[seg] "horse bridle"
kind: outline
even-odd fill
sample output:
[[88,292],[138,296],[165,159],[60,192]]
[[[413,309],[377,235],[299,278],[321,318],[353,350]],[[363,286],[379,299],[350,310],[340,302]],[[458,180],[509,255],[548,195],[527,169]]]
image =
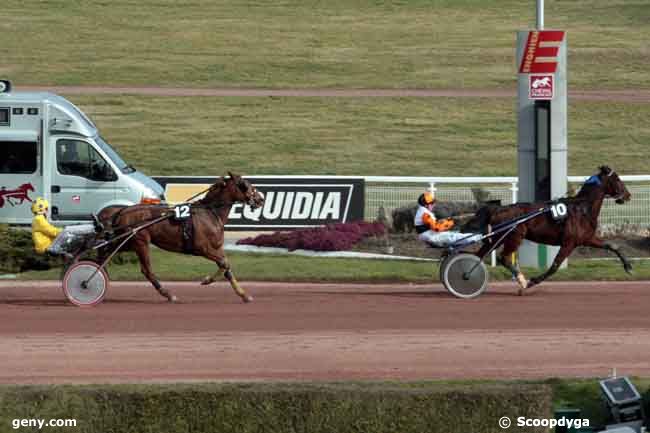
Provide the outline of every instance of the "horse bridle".
[[[620,192],[615,196],[611,196],[612,199],[616,201],[623,200],[623,199],[625,195],[625,191],[624,190]],[[609,171],[610,172],[605,175],[608,177],[610,177],[615,174],[615,171],[610,169]]]
[[[198,207],[202,207],[210,209],[214,213],[216,214],[216,210],[222,207],[226,206],[226,203],[212,203],[211,204],[201,203]],[[244,203],[252,208],[256,208],[255,195],[256,189],[251,185],[252,190],[253,194],[244,201]],[[185,202],[189,202],[200,195],[211,191],[218,186],[214,183],[213,185],[193,196]],[[197,206],[194,203],[193,206]]]

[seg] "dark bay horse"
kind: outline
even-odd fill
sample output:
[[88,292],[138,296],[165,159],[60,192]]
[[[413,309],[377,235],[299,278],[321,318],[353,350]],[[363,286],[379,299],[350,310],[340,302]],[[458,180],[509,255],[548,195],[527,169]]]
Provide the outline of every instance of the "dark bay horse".
[[[176,296],[162,287],[158,279],[151,269],[149,250],[150,243],[168,251],[204,256],[218,265],[218,272],[204,278],[201,284],[209,284],[215,281],[221,272],[244,302],[249,302],[253,299],[239,285],[224,254],[224,228],[233,203],[243,202],[254,209],[263,205],[264,198],[249,181],[229,172],[229,178],[221,178],[207,190],[205,197],[189,205],[193,228],[193,240],[191,244],[191,251],[187,252],[187,243],[184,238],[182,225],[171,217],[165,220],[165,215],[174,215],[174,208],[158,205],[136,205],[128,207],[114,207],[105,209],[97,217],[107,229],[112,230],[117,234],[158,218],[163,220],[141,230],[130,240],[125,249],[135,250],[140,263],[142,272],[160,294],[173,303],[177,300]],[[103,251],[104,256],[109,251]]]
[[[615,199],[617,204],[622,204],[630,200],[630,194],[618,175],[607,166],[601,166],[597,174],[589,178],[575,197],[560,199],[568,211],[567,217],[561,223],[553,219],[550,212],[545,213],[519,225],[503,239],[503,248],[498,261],[510,271],[517,280],[520,286],[519,295],[523,294],[524,290],[538,284],[554,274],[562,263],[578,245],[604,249],[614,252],[621,261],[626,272],[631,273],[631,264],[616,246],[597,237],[598,219],[604,199],[608,197]],[[512,253],[516,252],[524,239],[543,244],[561,246],[550,268],[540,275],[533,278],[528,282],[523,274],[511,262]],[[507,206],[484,207],[477,212],[476,217],[484,228],[488,224],[493,226],[510,221],[544,207],[548,207],[551,203],[537,202],[539,203],[518,203]],[[493,244],[487,242],[476,255],[483,257]]]

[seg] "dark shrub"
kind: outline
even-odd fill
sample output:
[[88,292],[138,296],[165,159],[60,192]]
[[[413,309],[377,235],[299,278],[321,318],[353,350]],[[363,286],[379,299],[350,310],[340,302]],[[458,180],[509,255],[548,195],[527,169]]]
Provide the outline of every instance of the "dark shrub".
[[393,231],[398,232],[404,232],[411,233],[414,229],[414,220],[418,206],[416,205],[407,206],[394,209],[392,212]]
[[0,272],[4,272],[15,273],[30,270],[46,270],[61,264],[59,259],[37,254],[34,249],[30,230],[9,228],[7,225],[0,225]]
[[[27,229],[17,228],[11,228],[6,225],[0,225],[0,272],[16,273],[32,270],[46,270],[56,267],[62,266],[63,262],[61,258],[37,254],[34,250],[31,231]],[[112,264],[138,263],[138,259],[134,252],[121,252],[112,258]],[[91,253],[90,257],[95,257]]]

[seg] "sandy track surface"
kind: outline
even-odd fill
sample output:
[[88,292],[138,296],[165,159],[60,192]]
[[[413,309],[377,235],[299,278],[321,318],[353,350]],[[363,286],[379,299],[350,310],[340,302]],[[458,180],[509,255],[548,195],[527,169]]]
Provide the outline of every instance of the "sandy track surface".
[[532,296],[516,297],[513,283],[496,283],[479,299],[468,301],[451,298],[439,285],[359,284],[248,283],[244,285],[256,298],[253,304],[242,304],[225,283],[207,287],[192,283],[166,283],[179,296],[181,304],[167,305],[146,283],[113,283],[103,305],[83,310],[65,303],[57,282],[0,282],[0,383],[72,383],[213,380],[298,380],[484,378],[537,378],[553,376],[606,376],[615,366],[620,374],[650,376],[650,325],[647,313],[650,308],[650,286],[646,283],[546,283]]
[[[516,89],[272,89],[250,88],[183,88],[161,87],[117,87],[95,86],[17,86],[16,90],[31,91],[46,91],[70,95],[97,94],[122,94],[156,96],[201,96],[222,97],[227,96],[260,97],[268,96],[281,97],[449,97],[512,98],[516,97]],[[630,90],[569,90],[569,98],[579,100],[631,102],[645,103],[650,102],[650,89],[632,89]]]

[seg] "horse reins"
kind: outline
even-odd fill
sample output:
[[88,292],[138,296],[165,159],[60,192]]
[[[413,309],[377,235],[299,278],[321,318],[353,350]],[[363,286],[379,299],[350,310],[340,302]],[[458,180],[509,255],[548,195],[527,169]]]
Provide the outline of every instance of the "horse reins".
[[[190,203],[197,197],[208,192],[217,187],[216,183],[195,194],[182,203],[189,203],[191,207],[208,209],[216,217],[219,222],[221,222],[221,218],[218,213],[217,210],[225,206],[225,203],[201,203],[200,199],[197,203]],[[121,209],[110,218],[111,222],[111,226],[115,223],[116,219],[122,215],[129,207]],[[117,230],[127,230],[139,226],[143,222],[139,222],[120,227]],[[166,211],[158,217],[146,221],[145,223],[164,217],[171,218],[173,214]],[[167,206],[167,209],[171,209],[172,207]],[[130,209],[131,211],[135,211],[137,209]],[[162,205],[153,205],[157,207]]]

